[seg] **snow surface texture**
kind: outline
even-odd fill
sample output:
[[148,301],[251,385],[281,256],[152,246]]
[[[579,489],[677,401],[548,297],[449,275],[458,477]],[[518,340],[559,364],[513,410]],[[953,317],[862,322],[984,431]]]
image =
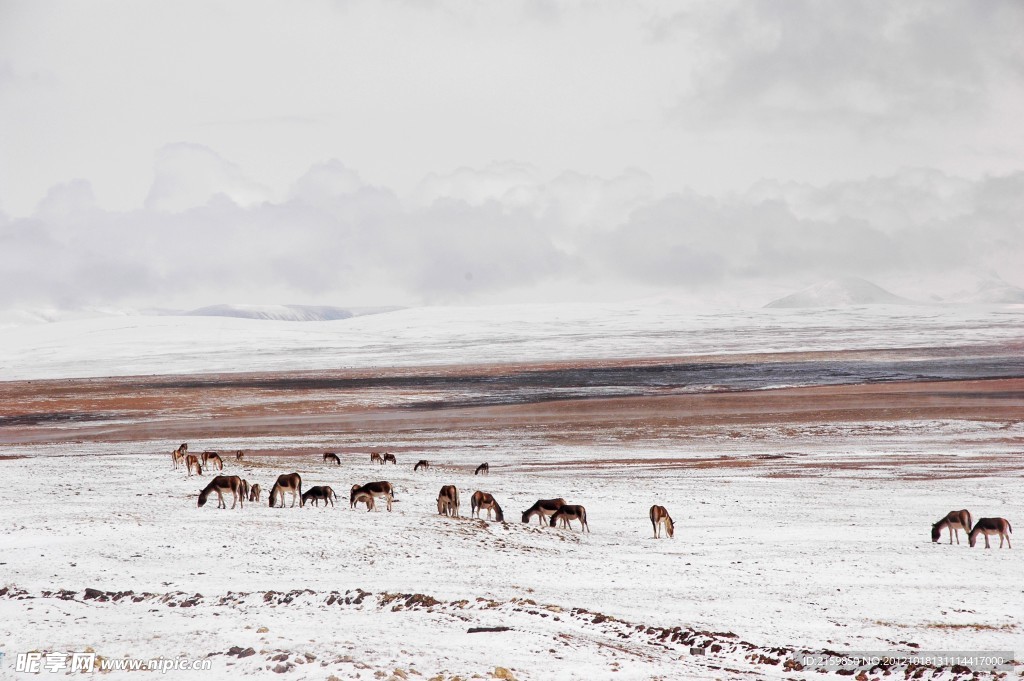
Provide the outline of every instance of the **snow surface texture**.
[[1024,306],[949,307],[888,305],[827,309],[695,310],[673,304],[637,304],[529,305],[481,307],[430,307],[401,310],[329,322],[286,322],[215,317],[118,316],[9,327],[0,332],[0,380],[251,371],[273,371],[608,358],[625,358],[783,351],[948,347],[1019,342],[1024,338]]
[[[704,444],[586,448],[458,433],[433,444],[420,438],[394,445],[423,447],[422,452],[400,452],[398,466],[379,467],[362,454],[342,454],[342,467],[324,465],[317,457],[259,457],[238,464],[228,456],[224,471],[263,485],[263,501],[232,510],[196,506],[196,494],[206,481],[170,468],[171,441],[5,448],[4,454],[30,457],[0,461],[7,488],[0,502],[0,561],[8,593],[0,595],[0,633],[7,651],[71,651],[89,646],[105,657],[212,656],[216,675],[289,670],[287,678],[388,678],[396,668],[413,678],[486,675],[503,666],[518,679],[681,678],[729,678],[822,678],[783,670],[787,653],[769,648],[856,650],[1017,650],[1024,648],[1021,548],[998,550],[929,541],[930,525],[949,510],[965,507],[980,516],[1024,517],[1019,477],[985,475],[986,456],[1007,454],[1024,435],[1022,424],[944,422],[904,427],[866,422],[732,440],[724,434]],[[337,507],[269,509],[266,492],[279,472],[300,471],[305,485],[331,484],[341,497]],[[520,523],[520,514],[537,498],[560,497],[586,506],[592,534]],[[466,517],[474,489],[491,491],[505,510],[507,523],[438,517],[434,503],[439,487],[456,483]],[[345,497],[350,484],[390,479],[398,499],[393,513],[350,510]],[[360,445],[356,437],[194,441],[193,450]],[[710,450],[749,461],[776,452],[777,466],[679,467],[663,460],[707,459]],[[658,634],[678,626],[724,648],[704,658]],[[651,503],[665,504],[677,523],[675,539],[654,540],[647,513]],[[744,642],[780,664],[755,663],[731,647]],[[947,459],[938,467],[905,463],[940,448]],[[483,459],[492,464],[489,477],[471,474]],[[469,634],[470,628],[502,626],[510,631]],[[428,471],[412,472],[419,458],[431,459]],[[85,594],[85,588],[130,594]],[[196,678],[196,672],[180,672],[168,678]],[[232,649],[255,651],[242,659]]]

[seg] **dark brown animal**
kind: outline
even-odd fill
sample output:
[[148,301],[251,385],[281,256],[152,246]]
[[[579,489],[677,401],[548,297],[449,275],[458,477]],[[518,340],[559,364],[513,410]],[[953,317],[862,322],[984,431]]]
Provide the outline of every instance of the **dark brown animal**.
[[178,448],[172,451],[172,465],[173,469],[177,469],[180,463],[183,463],[186,455],[188,447],[187,443],[181,443]]
[[259,502],[261,495],[261,488],[258,483],[252,485],[250,489],[249,496],[249,502]]
[[292,495],[292,508],[298,498],[301,507],[303,503],[301,498],[302,494],[301,478],[298,473],[280,475],[272,488],[269,497],[269,507],[273,509],[279,496],[280,500],[280,506],[284,507],[284,494],[289,491]]
[[388,453],[384,453],[383,458],[383,465],[389,462],[393,464],[397,465],[397,460],[394,454]]
[[1000,538],[1000,547],[1002,549],[1004,538],[1008,547],[1012,549],[1009,536],[1012,532],[1012,528],[1008,520],[1001,518],[981,518],[970,532],[968,536],[970,547],[974,547],[979,534],[984,535],[986,549],[990,548],[989,539],[989,535],[998,535]]
[[453,517],[459,517],[459,495],[456,486],[452,485],[446,485],[441,488],[437,499],[438,513],[442,515]]
[[565,500],[561,498],[555,498],[557,499],[539,500],[529,509],[522,513],[522,522],[525,523],[529,522],[530,518],[535,515],[538,517],[540,525],[543,526],[545,520],[565,504]]
[[302,494],[302,501],[303,505],[311,501],[318,507],[320,500],[324,500],[326,509],[328,502],[333,507],[334,501],[337,497],[333,490],[330,486],[314,486],[309,488],[306,492]]
[[237,450],[235,455],[236,461],[242,461],[244,454],[243,450]]
[[218,496],[218,508],[227,508],[224,498],[225,492],[231,492],[233,499],[232,510],[238,504],[240,508],[244,505],[244,497],[241,493],[242,481],[238,476],[226,476],[218,475],[200,492],[198,500],[198,507],[203,507],[206,503],[207,499],[210,494],[215,492]]
[[194,469],[196,474],[197,475],[202,475],[202,469],[200,465],[199,460],[195,455],[189,454],[185,456],[185,462],[189,477],[191,477]]
[[482,473],[489,474],[489,464],[485,462],[479,465],[476,469],[474,475],[478,475]]
[[669,538],[674,538],[674,525],[673,521],[665,507],[658,505],[653,505],[650,509],[649,514],[654,530],[654,538],[660,538],[659,526],[663,525]]
[[328,452],[323,454],[323,463],[333,462],[340,467],[341,463],[340,460],[336,453]]
[[384,460],[380,453],[376,452],[371,452],[370,457],[370,463],[378,462],[376,463],[384,464]]
[[949,528],[949,543],[952,545],[955,531],[956,537],[956,543],[959,544],[959,530],[963,529],[966,533],[970,533],[972,526],[971,514],[965,509],[958,511],[952,511],[939,521],[933,524],[931,531],[931,536],[932,542],[939,542],[942,529]]
[[496,521],[503,522],[504,520],[503,512],[500,506],[491,494],[477,490],[471,497],[471,516],[479,517],[480,510],[487,510],[489,520],[493,511]]
[[[392,485],[386,481],[368,483],[362,486],[354,485],[351,491],[350,498],[350,506],[354,508],[356,503],[360,498],[365,496],[376,497],[383,497],[386,501],[386,507],[389,512],[392,511],[393,493]],[[367,508],[372,511],[372,506]]]
[[247,480],[242,479],[241,484],[241,491],[243,499],[248,499],[250,492],[250,486]]
[[415,464],[414,468],[414,472],[421,468],[428,469],[430,464],[428,460],[421,460]]
[[555,527],[557,522],[561,520],[571,529],[571,525],[568,521],[577,520],[581,522],[581,531],[590,532],[586,516],[586,511],[584,507],[579,505],[562,505],[551,517],[549,523],[551,527]]

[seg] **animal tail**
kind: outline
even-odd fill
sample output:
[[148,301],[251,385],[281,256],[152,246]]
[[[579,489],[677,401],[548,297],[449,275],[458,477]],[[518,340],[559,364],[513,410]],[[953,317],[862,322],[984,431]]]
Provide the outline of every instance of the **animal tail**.
[[969,532],[970,530],[973,526],[973,520],[969,510],[964,509],[966,510],[967,518],[967,531]]
[[1007,527],[1009,533],[1012,534],[1012,527],[1009,521],[1007,520],[1005,520]]

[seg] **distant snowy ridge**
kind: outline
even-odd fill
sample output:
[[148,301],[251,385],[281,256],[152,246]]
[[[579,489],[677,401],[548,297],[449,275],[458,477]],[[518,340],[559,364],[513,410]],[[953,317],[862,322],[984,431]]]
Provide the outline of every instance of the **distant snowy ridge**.
[[898,296],[869,281],[855,277],[850,277],[824,281],[787,296],[775,300],[764,306],[768,308],[794,308],[823,307],[834,308],[861,305],[913,305],[914,301]]
[[303,322],[344,320],[356,316],[392,311],[401,308],[357,308],[349,309],[330,306],[286,305],[240,305],[221,304],[202,307],[182,314],[189,316],[208,316],[280,321],[299,321]]
[[998,277],[990,277],[977,282],[973,288],[961,292],[947,298],[947,302],[964,303],[999,304],[1024,304],[1024,289],[1010,284]]

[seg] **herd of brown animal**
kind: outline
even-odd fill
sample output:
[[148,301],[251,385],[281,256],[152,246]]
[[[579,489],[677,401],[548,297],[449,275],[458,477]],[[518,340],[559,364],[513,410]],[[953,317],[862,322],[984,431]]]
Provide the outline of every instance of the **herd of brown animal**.
[[[959,530],[967,532],[970,547],[974,547],[979,535],[984,537],[986,548],[990,548],[989,536],[999,536],[1001,549],[1004,542],[1011,549],[1010,536],[1012,528],[1008,520],[1001,518],[982,518],[974,525],[968,510],[950,512],[931,527],[932,542],[939,542],[942,529],[948,529],[952,545],[954,537],[959,545]],[[286,492],[291,494],[292,508],[298,499],[300,508],[309,502],[318,506],[321,500],[333,507],[338,496],[330,486],[314,486],[303,492],[299,473],[281,474],[271,489],[269,507],[284,506]],[[522,513],[522,523],[528,523],[535,515],[542,526],[546,520],[552,528],[558,524],[571,529],[571,521],[578,521],[582,531],[590,532],[584,506],[567,504],[563,498],[537,500],[533,506]],[[226,508],[225,495],[230,493],[233,499],[232,507],[244,505],[244,501],[260,502],[261,489],[258,484],[251,485],[238,476],[217,475],[199,494],[198,507],[204,506],[210,494],[218,494],[218,508]],[[359,503],[365,504],[368,512],[376,509],[375,499],[383,498],[390,513],[394,499],[393,487],[387,480],[352,486],[350,493],[350,508],[357,508]],[[189,475],[202,475],[203,467],[215,467],[223,471],[223,461],[217,452],[204,451],[199,457],[188,453],[188,443],[182,443],[172,454],[173,468],[184,462]],[[480,517],[481,511],[486,511],[489,518],[504,523],[504,513],[493,495],[478,490],[471,496],[471,517]],[[455,485],[443,485],[437,498],[437,510],[440,515],[459,518],[459,492]],[[666,508],[654,504],[648,511],[655,538],[660,538],[662,527],[669,537],[674,537],[674,523]],[[391,453],[370,452],[370,463],[397,465],[397,458]],[[342,464],[336,453],[327,452],[322,455],[325,463]],[[475,469],[474,475],[489,474],[489,463],[483,463]],[[419,460],[412,470],[429,469],[430,463],[426,460]],[[242,461],[244,454],[240,449],[235,455],[236,461]]]

